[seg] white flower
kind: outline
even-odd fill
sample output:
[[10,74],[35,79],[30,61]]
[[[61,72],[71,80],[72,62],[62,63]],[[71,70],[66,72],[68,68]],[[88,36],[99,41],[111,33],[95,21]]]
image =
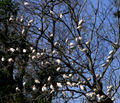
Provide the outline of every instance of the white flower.
[[64,80],[65,79],[69,78],[70,77],[64,74],[63,75]]
[[105,64],[100,65],[103,67],[107,66],[107,64],[103,63]]
[[73,74],[69,74],[69,77],[73,76],[71,75]]
[[15,52],[15,49],[14,48],[10,48],[9,51],[11,52]]
[[54,88],[52,84],[50,85],[50,89],[54,90]]
[[43,54],[45,53],[41,53],[41,56],[45,55]]
[[65,41],[65,43],[68,43],[68,37]]
[[68,86],[72,86],[72,85],[68,80],[66,83]]
[[85,23],[85,20],[81,19],[78,23],[78,25],[83,25],[81,24]]
[[40,83],[40,81],[36,79],[35,78],[35,83]]
[[36,86],[34,85],[32,88],[33,92],[34,91],[36,90]]
[[55,70],[58,71],[62,68],[59,67]]
[[23,86],[27,85],[26,84],[26,82],[23,82]]
[[51,80],[51,76],[49,76],[48,79],[49,82]]
[[23,28],[22,31],[22,35],[26,34],[25,33],[25,28]]
[[80,85],[80,89],[83,90],[85,90],[85,87],[82,85]]
[[54,13],[51,9],[50,12],[50,14],[54,15]]
[[72,83],[72,86],[75,86],[76,84],[77,83]]
[[33,50],[33,47],[30,47],[30,50]]
[[89,45],[90,43],[90,41],[88,41],[84,44]]
[[14,19],[13,14],[9,19],[9,21],[13,21]]
[[113,97],[110,99],[113,101],[116,99]]
[[17,46],[16,51],[19,51],[19,48]]
[[54,46],[58,46],[59,44],[60,43],[56,42],[55,41]]
[[57,86],[60,88],[62,88],[62,84],[57,82]]
[[62,91],[62,93],[65,97],[66,95],[65,91]]
[[53,37],[53,34],[50,34],[50,37]]
[[44,84],[44,86],[42,88],[42,92],[46,92],[47,90],[46,84]]
[[55,61],[59,64],[62,62],[60,61],[62,60],[58,59]]
[[5,61],[5,58],[3,57],[2,56],[1,61]]
[[20,91],[20,90],[17,86],[16,89],[17,92]]
[[91,79],[89,76],[87,80],[90,81]]
[[96,78],[99,78],[100,76],[100,74],[96,74]]
[[37,57],[33,55],[32,57],[32,61],[33,60]]
[[28,6],[30,4],[28,2],[24,2],[24,6]]
[[53,56],[55,54],[57,54],[57,52],[58,51],[54,50],[52,52]]
[[61,12],[60,14],[60,18],[62,19],[63,18],[63,14]]
[[10,59],[9,57],[8,62],[13,62],[14,61],[11,57]]
[[23,22],[24,17],[22,15],[20,21],[21,22]]
[[34,20],[33,19],[28,22],[28,26],[30,26],[32,22],[33,24]]
[[79,36],[75,38],[75,41],[78,42],[83,39],[82,38],[82,37]]
[[112,55],[114,52],[112,49],[109,53],[109,55]]
[[32,49],[32,53],[35,53],[36,50],[34,49]]
[[94,92],[88,92],[90,93],[86,93],[87,98],[91,100],[95,100],[96,98],[96,93]]
[[36,55],[37,58],[40,58],[40,54],[39,51]]
[[69,45],[71,49],[74,48],[74,43],[70,43]]
[[27,50],[25,49],[23,49],[23,53],[26,53]]
[[54,89],[52,89],[50,93],[50,94],[54,92]]
[[87,48],[79,49],[83,52],[86,52],[87,50]]
[[81,29],[83,27],[80,25],[76,27],[78,28],[76,29]]

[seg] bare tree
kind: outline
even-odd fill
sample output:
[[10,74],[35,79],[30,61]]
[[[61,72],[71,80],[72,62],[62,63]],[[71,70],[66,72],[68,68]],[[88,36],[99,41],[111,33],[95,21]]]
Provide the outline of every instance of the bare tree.
[[[113,103],[113,101],[118,102],[120,94],[119,93],[120,82],[119,73],[120,69],[119,68],[120,64],[119,60],[120,30],[120,15],[119,4],[120,4],[118,0],[114,1],[113,0],[104,2],[105,1],[99,0],[95,1],[91,0],[41,0],[32,1],[20,2],[21,5],[20,16],[23,12],[23,16],[20,17],[22,20],[24,16],[21,33],[26,37],[32,47],[28,48],[30,49],[25,48],[26,50],[30,51],[28,63],[26,67],[26,75],[24,75],[28,83],[28,88],[26,89],[26,93],[31,94],[33,100],[41,99],[45,97],[45,103],[47,99],[50,101],[52,100],[56,101],[62,98],[65,103],[77,99],[80,101],[92,103]],[[27,89],[32,87],[33,90]],[[27,85],[24,86],[27,87]]]

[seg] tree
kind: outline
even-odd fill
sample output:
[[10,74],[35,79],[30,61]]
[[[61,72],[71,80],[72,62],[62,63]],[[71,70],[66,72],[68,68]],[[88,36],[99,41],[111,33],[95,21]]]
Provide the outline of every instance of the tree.
[[[24,74],[22,73],[19,86],[19,91],[25,91],[25,97],[31,101],[38,102],[38,100],[45,102],[55,100],[57,101],[61,97],[65,103],[78,98],[80,102],[85,98],[85,102],[94,103],[112,103],[115,99],[116,103],[120,96],[119,91],[120,84],[119,71],[119,44],[120,35],[119,9],[119,1],[107,1],[107,3],[103,1],[97,0],[97,2],[90,0],[89,1],[85,0],[37,0],[39,1],[20,2],[21,6],[19,13],[20,18],[23,19],[23,23],[18,25],[22,26],[22,30],[20,29],[25,38],[26,42],[31,46],[24,47],[19,45],[21,51],[25,50],[29,52],[20,52],[20,58],[22,54],[24,56],[20,61],[24,60],[22,63],[19,61],[16,62],[24,67],[21,68],[25,68]],[[22,86],[23,81],[26,84]],[[21,12],[24,16],[24,20],[23,18]],[[29,95],[32,97],[27,97]],[[23,59],[27,58],[27,60]]]

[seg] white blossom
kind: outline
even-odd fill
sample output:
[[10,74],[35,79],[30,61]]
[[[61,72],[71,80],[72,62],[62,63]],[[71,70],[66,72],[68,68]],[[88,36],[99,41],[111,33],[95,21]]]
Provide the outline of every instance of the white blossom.
[[63,75],[64,80],[65,79],[69,78],[70,77],[64,74]]
[[14,48],[10,48],[9,51],[11,52],[15,52],[15,49]]
[[66,95],[65,91],[62,91],[62,93],[65,97]]
[[30,4],[28,2],[24,2],[24,6],[28,6]]
[[54,88],[52,84],[50,85],[50,89],[54,90]]
[[2,56],[1,61],[5,61],[5,58],[3,57]]
[[73,74],[69,74],[69,77],[73,76],[71,75]]
[[33,50],[33,47],[30,47],[30,50]]
[[44,86],[42,88],[42,92],[46,92],[47,90],[46,84],[44,84]]
[[76,27],[78,28],[76,29],[81,29],[83,27],[80,25]]
[[11,15],[9,19],[9,21],[13,21],[14,19],[13,15]]
[[23,86],[27,85],[26,84],[26,82],[23,82]]
[[71,49],[74,48],[74,43],[70,43],[69,45]]
[[36,79],[35,78],[35,83],[40,83],[40,81]]
[[40,58],[40,54],[39,51],[36,55],[37,58]]
[[72,86],[75,86],[76,84],[77,83],[72,83]]
[[14,61],[11,57],[10,59],[9,57],[8,62],[13,62]]
[[110,99],[113,101],[116,99],[113,97]]
[[50,12],[50,14],[54,15],[54,13],[51,9]]
[[79,36],[75,38],[75,41],[78,42],[83,39],[81,38],[83,37]]
[[105,64],[100,65],[103,67],[107,66],[107,64],[103,63]]
[[23,27],[22,31],[22,35],[26,34],[25,33],[25,28]]
[[33,55],[32,57],[32,61],[33,60],[37,57]]
[[80,85],[80,89],[83,90],[85,90],[85,87],[82,85]]
[[66,83],[68,86],[72,86],[72,85],[68,80]]
[[62,68],[59,67],[57,67],[56,71],[58,71]]
[[91,79],[89,76],[87,80],[90,81]]
[[60,18],[62,19],[63,18],[63,14],[61,12],[60,14]]
[[100,76],[100,74],[96,74],[96,78],[99,78]]
[[59,64],[62,62],[60,61],[62,60],[58,59],[55,61]]
[[86,52],[87,50],[87,48],[79,49],[83,52]]
[[109,55],[112,55],[114,52],[112,49],[109,53]]
[[25,49],[23,49],[23,53],[26,53],[28,51]]
[[51,39],[53,36],[53,34],[50,34]]
[[28,26],[29,26],[35,21],[33,19],[28,22]]
[[25,17],[21,16],[20,22],[23,22],[24,18]]
[[85,23],[85,20],[81,19],[78,23],[78,25],[83,25],[81,24]]
[[36,50],[34,49],[32,49],[32,53],[35,53]]
[[86,93],[87,98],[91,100],[95,100],[96,98],[96,93],[94,92],[88,92],[90,93]]
[[62,84],[58,82],[57,81],[57,86],[60,88],[62,88]]
[[17,86],[16,89],[17,92],[20,91],[20,90]]
[[51,76],[49,76],[48,79],[49,82],[51,80]]
[[32,88],[33,92],[34,91],[36,90],[36,86],[34,85]]

